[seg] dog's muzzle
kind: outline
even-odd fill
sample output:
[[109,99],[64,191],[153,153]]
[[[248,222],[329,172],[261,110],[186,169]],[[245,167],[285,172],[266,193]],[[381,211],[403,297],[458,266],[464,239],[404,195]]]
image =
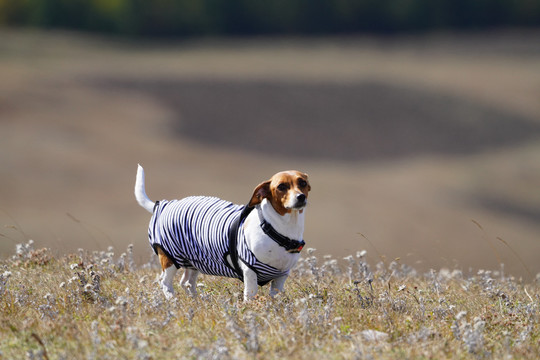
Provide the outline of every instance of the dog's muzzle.
[[299,209],[305,207],[307,204],[307,199],[305,194],[298,194],[296,198],[296,202],[294,206],[295,209]]

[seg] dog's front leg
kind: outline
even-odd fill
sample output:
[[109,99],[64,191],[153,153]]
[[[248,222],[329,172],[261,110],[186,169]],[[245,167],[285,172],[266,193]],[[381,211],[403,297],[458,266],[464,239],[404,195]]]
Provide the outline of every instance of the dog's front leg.
[[254,298],[258,291],[257,274],[252,270],[245,265],[242,270],[243,270],[244,282],[244,301],[248,301]]
[[282,276],[277,278],[273,280],[272,280],[271,284],[270,293],[269,293],[271,297],[273,297],[278,294],[278,293],[283,291],[285,282],[288,277],[288,275],[284,275]]

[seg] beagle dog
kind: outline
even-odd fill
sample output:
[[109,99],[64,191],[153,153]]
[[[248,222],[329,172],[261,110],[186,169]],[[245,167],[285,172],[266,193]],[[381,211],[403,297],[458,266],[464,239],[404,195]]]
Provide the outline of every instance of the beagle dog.
[[237,278],[244,282],[244,301],[248,300],[257,294],[258,286],[271,282],[270,297],[282,291],[289,272],[295,265],[305,244],[303,240],[305,208],[311,187],[308,180],[308,175],[295,170],[279,172],[255,188],[248,204],[243,206],[213,197],[193,196],[178,200],[165,200],[154,202],[149,199],[145,191],[145,176],[143,168],[139,165],[136,178],[135,196],[139,204],[152,214],[149,227],[149,240],[154,252],[158,255],[162,269],[160,281],[163,292],[167,298],[173,297],[173,278],[180,266],[186,269],[179,284],[192,294],[196,296],[196,280],[199,273]]

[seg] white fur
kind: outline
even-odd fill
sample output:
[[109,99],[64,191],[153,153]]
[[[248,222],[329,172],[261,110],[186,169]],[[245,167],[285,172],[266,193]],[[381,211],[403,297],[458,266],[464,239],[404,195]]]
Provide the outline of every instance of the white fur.
[[135,188],[134,191],[136,199],[141,206],[151,213],[153,213],[155,203],[150,200],[146,194],[145,189],[145,175],[144,170],[139,163],[136,178]]
[[[300,253],[290,253],[267,236],[260,227],[261,220],[259,216],[259,212],[255,208],[250,214],[244,223],[244,231],[246,235],[247,245],[259,261],[281,270],[291,269],[296,263],[300,257]],[[267,199],[264,199],[260,205],[264,219],[273,226],[277,232],[292,239],[301,240],[304,232],[304,212],[294,210],[282,216],[277,213]]]
[[[248,216],[243,225],[248,247],[258,260],[280,270],[284,271],[292,269],[300,257],[300,253],[290,253],[266,235],[260,227],[261,220],[258,209],[254,209]],[[299,240],[303,239],[305,208],[294,209],[296,200],[290,204],[284,204],[293,210],[283,216],[276,212],[268,200],[264,198],[260,205],[263,218],[269,223],[281,234],[290,238]],[[136,178],[135,193],[136,198],[140,205],[152,214],[154,204],[147,196],[145,190],[145,177],[143,168],[139,165]],[[246,301],[254,297],[258,290],[257,277],[256,273],[240,261],[240,266],[243,272],[244,280],[244,300]],[[163,271],[160,278],[163,292],[167,298],[171,298],[173,294],[173,279],[176,273],[177,268],[173,265]],[[192,294],[196,296],[196,280],[199,273],[196,269],[186,269],[179,284]],[[274,279],[271,283],[270,293],[272,297],[283,290],[287,275]]]
[[195,269],[190,269],[186,268],[180,281],[180,285],[188,292],[192,295],[195,296],[197,295],[196,286],[196,281],[199,274],[199,272]]
[[166,298],[168,299],[172,298],[174,293],[173,284],[174,275],[176,274],[177,270],[178,269],[174,266],[170,266],[169,268],[165,269],[162,273],[160,277],[161,282],[162,290]]
[[297,197],[303,193],[296,191],[291,195],[293,196],[289,196],[288,200],[284,204],[284,206],[285,208],[290,210],[297,209],[296,207],[298,202]]
[[[273,267],[283,271],[292,269],[300,257],[300,253],[290,253],[266,235],[260,227],[261,220],[258,210],[254,209],[245,220],[244,225],[244,231],[248,247],[256,257],[260,261]],[[282,216],[277,213],[267,199],[263,199],[260,205],[264,219],[268,222],[281,234],[290,238],[301,240],[303,235],[304,227],[304,212],[299,210],[294,210]],[[244,300],[248,300],[256,295],[258,288],[256,273],[244,264],[240,264],[244,274]],[[278,293],[283,291],[284,284],[288,276],[284,275],[271,281],[270,296],[274,296]]]

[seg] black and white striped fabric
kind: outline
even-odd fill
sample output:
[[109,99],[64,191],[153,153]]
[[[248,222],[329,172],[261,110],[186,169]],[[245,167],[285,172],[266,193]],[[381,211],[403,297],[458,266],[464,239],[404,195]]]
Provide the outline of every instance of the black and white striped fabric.
[[[213,197],[193,196],[178,200],[164,200],[157,203],[149,227],[149,238],[150,244],[156,253],[158,244],[173,261],[176,267],[194,268],[205,274],[241,278],[229,264],[226,259],[229,254],[229,245],[228,232],[233,222],[240,214],[244,207]],[[237,248],[239,260],[256,272],[259,285],[263,285],[278,277],[288,274],[289,270],[283,271],[262,263],[254,255],[247,246],[243,226],[239,226],[237,238]]]

